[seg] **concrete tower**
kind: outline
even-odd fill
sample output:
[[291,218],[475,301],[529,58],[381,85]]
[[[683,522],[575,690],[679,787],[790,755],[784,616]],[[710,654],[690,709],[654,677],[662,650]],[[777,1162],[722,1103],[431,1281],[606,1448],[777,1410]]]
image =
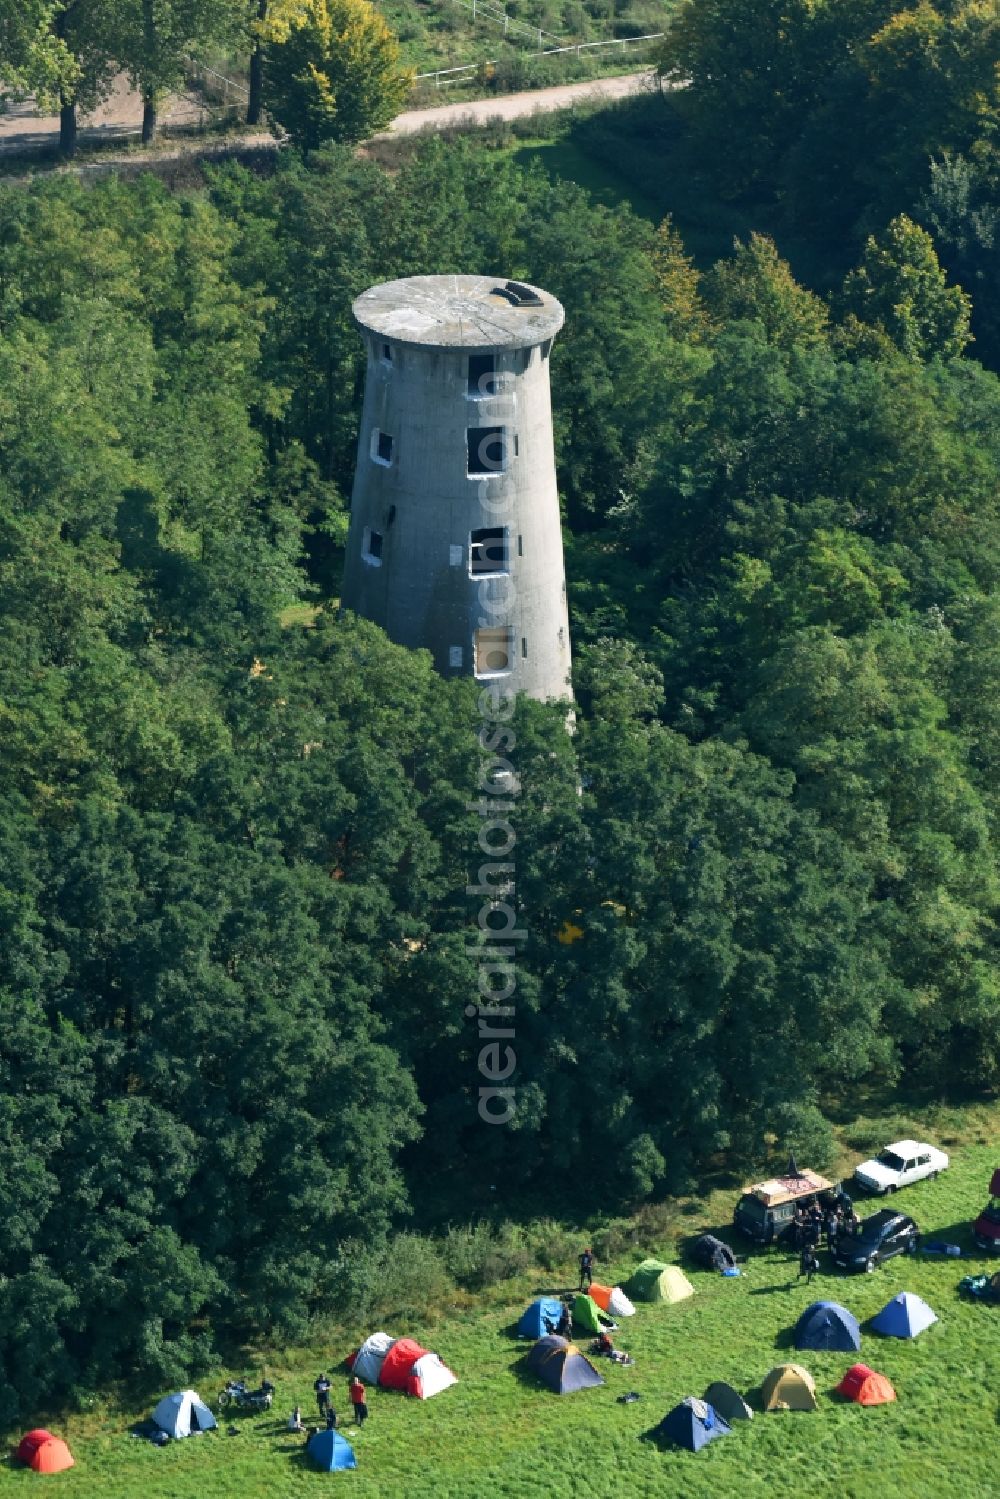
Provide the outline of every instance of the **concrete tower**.
[[523,284],[482,276],[423,276],[378,285],[357,298],[353,311],[369,352],[342,596],[343,606],[378,623],[395,642],[431,650],[437,670],[444,676],[471,675],[544,700],[570,697],[570,650],[563,556],[553,448],[548,362],[552,339],[564,321],[563,307],[547,293]]

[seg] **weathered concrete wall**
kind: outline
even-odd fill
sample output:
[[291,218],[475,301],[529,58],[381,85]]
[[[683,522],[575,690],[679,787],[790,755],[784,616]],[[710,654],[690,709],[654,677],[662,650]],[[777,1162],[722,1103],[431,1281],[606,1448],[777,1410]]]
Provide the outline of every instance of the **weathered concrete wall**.
[[[547,339],[528,347],[511,346],[509,334],[500,347],[485,348],[480,333],[468,332],[473,351],[494,353],[498,375],[487,395],[469,395],[469,345],[444,347],[396,340],[363,325],[368,351],[367,377],[342,595],[342,605],[380,624],[399,644],[429,649],[442,676],[475,674],[475,632],[482,627],[509,628],[512,648],[504,684],[540,699],[570,697],[570,648],[561,534],[553,448]],[[507,450],[502,470],[479,478],[468,475],[468,430],[502,426]],[[474,576],[470,571],[471,532],[496,527],[506,529],[506,571],[501,575]],[[378,432],[393,439],[388,463],[376,461]],[[371,532],[381,536],[380,556],[371,555]]]

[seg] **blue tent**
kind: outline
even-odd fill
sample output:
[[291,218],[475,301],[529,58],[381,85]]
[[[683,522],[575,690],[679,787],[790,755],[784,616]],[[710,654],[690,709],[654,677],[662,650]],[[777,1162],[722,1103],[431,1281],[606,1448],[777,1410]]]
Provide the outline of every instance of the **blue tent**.
[[315,1433],[307,1442],[307,1452],[320,1468],[326,1471],[331,1471],[356,1468],[357,1464],[354,1449],[350,1442],[333,1429],[327,1429]]
[[562,1301],[554,1298],[539,1298],[532,1302],[522,1315],[517,1326],[517,1336],[537,1339],[556,1332],[563,1309]]
[[938,1319],[929,1306],[915,1293],[902,1292],[892,1299],[877,1315],[872,1322],[872,1329],[880,1334],[908,1339],[915,1337]]
[[688,1396],[670,1411],[655,1430],[654,1435],[657,1439],[668,1440],[689,1451],[697,1451],[716,1438],[731,1433],[731,1427],[717,1413],[712,1405]]
[[795,1329],[795,1347],[800,1350],[831,1351],[845,1352],[858,1351],[861,1345],[861,1335],[858,1321],[844,1306],[828,1301],[817,1301],[808,1306],[799,1319]]

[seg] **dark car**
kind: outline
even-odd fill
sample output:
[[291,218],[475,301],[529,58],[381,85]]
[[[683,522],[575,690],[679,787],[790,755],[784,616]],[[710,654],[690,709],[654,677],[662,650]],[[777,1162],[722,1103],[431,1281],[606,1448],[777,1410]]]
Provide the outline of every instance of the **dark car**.
[[839,1236],[832,1256],[836,1264],[844,1269],[873,1272],[878,1264],[898,1254],[915,1252],[919,1239],[919,1233],[913,1218],[888,1210],[882,1210],[861,1223],[860,1233]]

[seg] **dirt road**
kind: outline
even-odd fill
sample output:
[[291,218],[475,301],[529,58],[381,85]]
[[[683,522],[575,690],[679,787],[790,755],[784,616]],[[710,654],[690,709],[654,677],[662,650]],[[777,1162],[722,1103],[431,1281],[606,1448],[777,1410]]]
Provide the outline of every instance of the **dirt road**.
[[[482,123],[499,118],[506,120],[567,108],[584,101],[613,101],[655,86],[650,70],[630,74],[473,101],[457,102],[427,109],[405,111],[395,119],[385,135],[406,134],[468,122]],[[141,100],[123,77],[117,80],[110,98],[91,116],[81,118],[79,136],[81,146],[108,141],[125,141],[139,133],[142,113]],[[30,104],[13,106],[8,114],[0,115],[0,154],[52,147],[58,142],[59,117],[34,115]],[[194,97],[185,95],[169,98],[160,113],[161,124],[168,126],[196,126],[208,118],[205,109]],[[259,132],[252,132],[253,143],[261,140]]]
[[498,118],[508,120],[571,107],[584,102],[609,102],[656,87],[654,76],[648,68],[640,72],[507,95],[497,95],[486,99],[453,103],[426,109],[408,111],[397,116],[385,134],[390,135],[407,134],[469,121],[481,124]]

